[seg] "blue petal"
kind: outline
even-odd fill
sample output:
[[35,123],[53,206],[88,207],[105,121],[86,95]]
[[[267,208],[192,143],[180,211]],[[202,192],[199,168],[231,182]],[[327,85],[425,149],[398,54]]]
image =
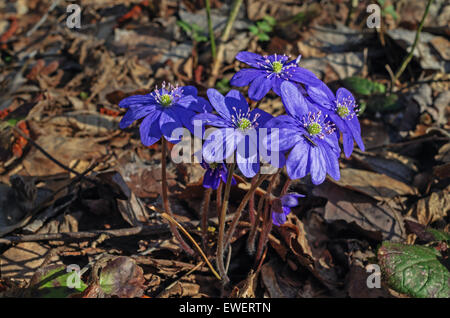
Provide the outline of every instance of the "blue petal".
[[183,86],[182,89],[182,95],[191,95],[195,97],[197,97],[197,92],[198,94],[197,88],[193,86]]
[[155,111],[156,107],[156,106],[152,105],[150,106],[146,106],[132,107],[128,109],[126,113],[121,120],[119,124],[120,129],[124,129],[129,126],[135,121],[142,118]]
[[338,158],[339,158],[331,148],[328,143],[325,142],[321,142],[320,144],[322,148],[322,151],[324,155],[326,163],[326,169],[328,174],[335,180],[339,180],[340,178],[339,162]]
[[308,114],[308,105],[305,98],[301,93],[295,84],[290,82],[286,81],[281,84],[281,96],[283,104],[285,107],[288,114],[299,119]]
[[145,95],[135,95],[128,97],[124,99],[119,102],[119,107],[126,108],[131,107],[129,106],[134,106],[138,107],[139,106],[155,104],[157,103],[153,96],[149,94]]
[[307,92],[311,99],[321,106],[328,109],[332,109],[335,99],[335,97],[331,90],[323,83],[321,85],[317,86],[308,86],[307,88]]
[[[237,164],[243,175],[247,177],[247,178],[251,178],[256,175],[259,170],[259,158],[257,144],[258,141],[251,138],[242,138],[241,142],[237,145],[236,158]],[[246,140],[250,140],[247,143]]]
[[350,128],[350,130],[359,148],[363,151],[365,151],[365,149],[363,141],[361,135],[361,130],[359,121],[357,116],[355,116],[347,122],[347,124]]
[[211,88],[207,90],[207,93],[209,100],[216,111],[226,120],[231,122],[231,114],[228,108],[225,103],[225,97],[218,91],[215,89]]
[[222,128],[214,131],[208,136],[204,143],[203,148],[203,155],[204,159],[208,162],[221,162],[225,159],[231,156],[236,148],[236,140],[235,136],[234,129],[228,128]]
[[286,221],[286,215],[289,213],[278,213],[274,211],[270,211],[272,212],[272,221],[274,225],[279,226],[283,225]]
[[354,142],[353,135],[349,132],[343,132],[343,143],[344,153],[347,158],[349,158],[351,155],[353,151],[354,146]]
[[161,112],[157,110],[145,118],[142,122],[140,126],[140,134],[142,143],[146,146],[150,146],[157,142],[161,137],[162,133],[160,129],[159,122]]
[[290,76],[290,80],[300,83],[308,85],[313,86],[321,85],[322,81],[321,82],[314,73],[306,69],[299,67],[291,67],[285,72],[288,72]]
[[249,106],[243,94],[236,90],[230,90],[225,97],[225,104],[229,110],[230,114],[234,114],[235,116],[240,113],[242,114],[246,114],[249,110]]
[[355,103],[355,100],[351,92],[344,88],[339,88],[336,93],[336,97],[338,102],[343,102],[345,99],[345,101]]
[[203,185],[206,189],[207,188],[217,189],[219,185],[221,180],[219,175],[214,171],[211,169],[207,169],[207,170],[204,175],[203,181]]
[[298,179],[303,177],[307,175],[309,171],[310,165],[308,161],[311,146],[305,140],[301,140],[292,150],[288,157],[286,164],[287,172],[291,179]]
[[201,113],[196,115],[192,118],[192,122],[198,120],[203,122],[203,125],[207,125],[221,128],[232,127],[232,126],[231,122],[229,122],[218,116],[210,113]]
[[298,205],[298,199],[306,196],[296,193],[288,193],[280,198],[281,200],[282,205],[288,207],[294,207]]
[[310,150],[310,158],[309,156],[310,165],[311,169],[310,170],[312,183],[316,185],[320,184],[325,180],[326,176],[326,163],[322,149],[320,146],[312,146]]
[[251,112],[250,119],[252,120],[258,113],[258,117],[256,121],[258,123],[258,127],[264,127],[267,122],[273,118],[274,117],[270,114],[258,108],[256,108],[252,111]]
[[236,59],[253,67],[258,68],[260,67],[259,63],[264,63],[264,58],[260,55],[252,52],[242,51],[243,52],[239,52],[236,56]]
[[165,137],[169,142],[176,143],[180,141],[181,140],[177,137],[179,136],[172,137],[173,131],[178,128],[182,127],[180,120],[176,114],[171,108],[169,108],[162,111],[161,116],[159,122],[161,131]]
[[230,81],[231,86],[235,86],[239,87],[248,85],[251,82],[257,77],[261,75],[265,74],[265,71],[257,69],[247,68],[239,71],[235,74],[234,75]]
[[272,87],[272,80],[266,77],[266,75],[262,75],[258,77],[251,83],[251,84],[248,90],[248,94],[251,99],[255,101],[257,101],[263,98],[269,91]]

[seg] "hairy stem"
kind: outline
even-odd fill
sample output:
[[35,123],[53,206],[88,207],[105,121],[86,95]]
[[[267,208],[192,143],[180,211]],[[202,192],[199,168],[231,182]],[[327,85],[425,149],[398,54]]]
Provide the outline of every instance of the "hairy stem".
[[212,190],[211,188],[207,188],[204,193],[204,198],[202,204],[201,224],[202,234],[202,239],[203,247],[206,251],[207,242],[207,238],[208,218],[209,210],[211,194],[212,194]]
[[264,175],[259,177],[258,181],[253,184],[242,200],[235,213],[232,222],[228,231],[226,237],[224,244],[224,249],[226,249],[235,231],[236,227],[241,215],[243,210],[247,204],[250,198],[255,192],[256,190],[266,178],[268,176]]
[[223,202],[221,207],[221,211],[219,217],[219,234],[217,245],[217,251],[216,260],[220,276],[222,277],[224,286],[229,282],[228,276],[226,274],[225,268],[223,260],[224,254],[224,243],[225,225],[225,221],[226,213],[228,208],[229,198],[234,169],[235,169],[235,163],[232,163],[228,168],[227,182],[226,183],[224,193]]
[[[162,149],[161,153],[162,155],[161,159],[162,179],[162,197],[164,210],[168,214],[173,218],[173,213],[170,207],[168,196],[167,170],[166,164],[167,150],[167,144],[166,140],[163,136],[161,139],[161,145]],[[190,255],[194,255],[194,252],[185,241],[184,241],[175,225],[169,222],[171,231],[174,236],[179,243],[183,250]]]
[[215,39],[212,22],[211,17],[211,11],[210,0],[205,0],[207,17],[209,34],[210,40],[211,49],[211,53],[213,61],[215,60],[216,56],[216,50]]
[[415,39],[410,51],[403,61],[400,67],[396,73],[393,79],[393,82],[391,87],[395,87],[394,86],[396,82],[402,74],[411,60],[413,56],[414,51],[418,43],[422,29],[423,29],[424,23],[429,11],[429,9],[434,0],[428,0],[428,2],[424,13],[423,16],[416,33]]
[[278,179],[279,173],[281,172],[281,168],[276,171],[278,172],[273,175],[271,180],[267,189],[266,195],[264,199],[265,203],[264,210],[262,227],[261,232],[259,239],[258,248],[256,254],[255,263],[257,263],[262,255],[263,249],[267,241],[268,235],[272,227],[271,212],[269,208],[270,206],[270,201],[272,190],[275,184]]

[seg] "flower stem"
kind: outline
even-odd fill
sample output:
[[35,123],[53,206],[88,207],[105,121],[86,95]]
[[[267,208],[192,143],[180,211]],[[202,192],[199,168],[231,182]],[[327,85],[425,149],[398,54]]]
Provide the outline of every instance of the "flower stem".
[[207,241],[207,236],[208,218],[210,202],[211,194],[212,194],[212,190],[211,188],[207,188],[204,193],[204,198],[202,204],[201,226],[202,232],[202,239],[203,247],[206,251]]
[[262,255],[263,249],[266,244],[268,236],[272,227],[271,212],[269,208],[270,204],[270,200],[273,187],[278,179],[279,173],[282,171],[279,168],[276,173],[272,177],[267,189],[266,195],[264,199],[265,201],[264,211],[261,232],[259,239],[258,248],[256,253],[255,264],[257,264]]
[[400,67],[396,73],[395,73],[391,87],[395,87],[394,86],[396,82],[402,74],[411,60],[413,56],[413,53],[417,45],[419,40],[420,34],[423,28],[425,20],[428,14],[429,10],[430,7],[434,0],[428,0],[428,2],[424,13],[423,16],[416,33],[415,39],[410,51],[403,61]]
[[[170,207],[170,204],[168,198],[168,194],[167,171],[166,163],[167,151],[167,144],[166,140],[163,136],[161,139],[162,155],[161,159],[162,179],[162,197],[164,209],[166,213],[173,218],[173,213]],[[184,251],[190,255],[194,255],[194,251],[190,248],[188,244],[184,241],[175,225],[170,222],[170,228],[172,233]]]
[[234,169],[235,169],[235,163],[231,163],[228,169],[227,181],[225,187],[223,201],[221,208],[221,211],[219,217],[219,234],[217,245],[217,251],[216,260],[220,276],[222,277],[224,285],[228,283],[229,279],[226,274],[223,257],[224,255],[224,245],[225,223],[226,213],[228,208],[229,198]]
[[211,17],[211,11],[210,0],[205,0],[207,17],[209,34],[210,40],[211,49],[211,53],[213,61],[215,60],[216,56],[216,50],[215,39],[212,22]]
[[264,176],[259,176],[259,178],[257,182],[253,183],[250,189],[246,194],[242,200],[234,215],[232,222],[226,236],[226,238],[224,242],[224,249],[226,249],[235,231],[236,227],[241,215],[243,210],[247,204],[250,198],[254,194],[256,190],[262,183],[267,177],[267,175],[262,175]]

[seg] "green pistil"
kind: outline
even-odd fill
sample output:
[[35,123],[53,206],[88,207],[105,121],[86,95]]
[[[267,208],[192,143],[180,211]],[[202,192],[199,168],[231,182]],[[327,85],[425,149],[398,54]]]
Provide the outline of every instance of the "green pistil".
[[252,125],[251,121],[249,119],[245,118],[244,118],[242,119],[241,119],[238,125],[238,128],[242,130],[246,130],[250,128]]
[[310,124],[309,124],[307,128],[308,132],[311,136],[314,136],[321,133],[322,132],[322,128],[321,125],[315,122]]
[[170,95],[168,94],[163,94],[161,97],[161,105],[165,106],[169,106],[172,102],[172,99]]
[[273,71],[276,73],[280,73],[282,71],[283,65],[283,64],[277,61],[276,61],[272,63]]
[[346,118],[349,114],[350,112],[347,106],[343,105],[338,105],[337,109],[336,111],[338,115],[342,118]]

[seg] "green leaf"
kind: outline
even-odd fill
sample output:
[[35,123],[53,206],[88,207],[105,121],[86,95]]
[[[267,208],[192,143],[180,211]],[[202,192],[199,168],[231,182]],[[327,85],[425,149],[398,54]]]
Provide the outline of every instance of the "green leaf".
[[391,5],[387,6],[384,10],[384,12],[390,15],[396,20],[398,19],[398,15],[393,5]]
[[197,42],[204,42],[208,41],[208,38],[207,37],[202,35],[194,34],[193,39]]
[[385,0],[377,0],[377,1],[381,7],[384,7],[385,3]]
[[272,30],[272,28],[267,22],[263,21],[258,21],[256,25],[257,25],[258,28],[262,31],[267,32],[271,32]]
[[225,78],[222,79],[216,83],[216,88],[220,93],[224,95],[228,93],[231,89],[230,85],[229,84],[229,80]]
[[276,19],[270,16],[264,16],[263,20],[267,22],[271,27],[272,25],[272,27],[276,25]]
[[69,270],[68,272],[65,265],[50,265],[37,271],[34,275],[31,282],[32,296],[40,298],[65,298],[73,294],[82,292],[87,287],[83,281],[77,277],[78,273]]
[[258,36],[258,40],[261,41],[269,41],[270,39],[270,38],[267,34],[263,33],[259,33]]
[[129,257],[121,256],[108,262],[108,264],[101,270],[99,283],[102,291],[108,296],[116,296],[126,298],[138,297],[142,296],[144,289],[144,284],[145,280],[143,276],[143,272],[142,268],[135,264],[134,260]]
[[192,30],[192,29],[191,25],[186,22],[181,20],[177,20],[176,23],[179,27],[181,27],[183,31],[189,34]]
[[376,112],[392,112],[401,109],[402,105],[398,101],[398,95],[394,94],[387,95],[381,94],[373,94],[367,101],[367,109],[371,112],[375,113]]
[[445,232],[440,230],[438,230],[431,228],[427,228],[425,231],[432,234],[435,237],[436,241],[444,241],[449,242],[450,240],[450,233]]
[[252,34],[257,35],[259,32],[259,30],[257,26],[255,25],[251,25],[249,28],[249,30]]
[[343,80],[344,86],[354,93],[361,95],[370,95],[374,93],[385,93],[386,89],[385,85],[361,77],[353,76],[355,77],[350,77]]
[[391,288],[401,293],[407,294],[414,297],[427,298],[450,298],[450,274],[446,267],[438,260],[443,256],[435,249],[430,247],[406,245],[399,243],[384,242],[378,251],[378,261],[384,276]]

